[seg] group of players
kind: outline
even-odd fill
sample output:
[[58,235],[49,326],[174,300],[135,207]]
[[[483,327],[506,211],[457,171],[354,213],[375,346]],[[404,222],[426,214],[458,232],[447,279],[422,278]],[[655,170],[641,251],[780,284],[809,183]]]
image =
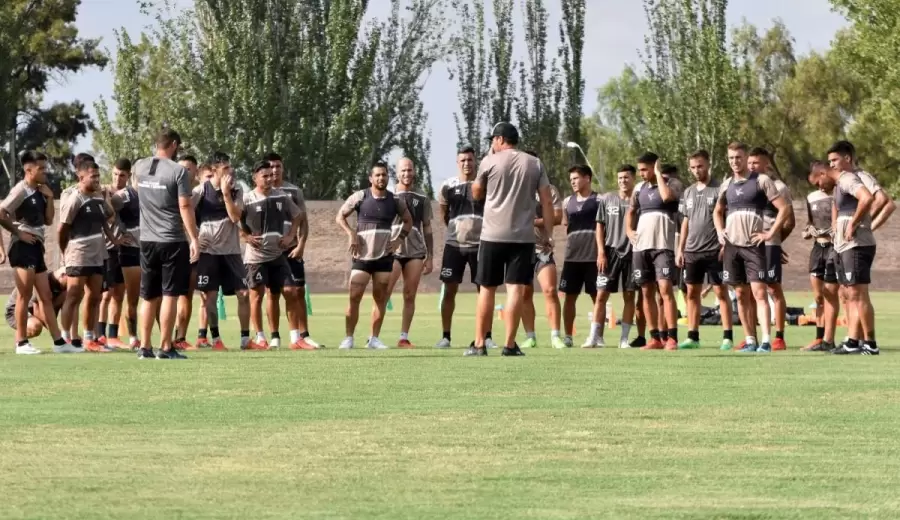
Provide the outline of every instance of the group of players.
[[[618,190],[601,195],[592,190],[593,173],[588,166],[576,165],[568,170],[572,194],[562,199],[534,153],[518,151],[518,130],[504,122],[493,129],[490,153],[477,169],[474,148],[461,148],[457,155],[458,176],[443,183],[437,197],[447,234],[439,274],[444,287],[441,308],[443,335],[435,348],[451,348],[456,297],[467,266],[479,293],[475,337],[465,355],[484,355],[497,344],[490,337],[495,289],[507,284],[505,355],[523,355],[514,338],[520,319],[527,336],[521,347],[536,347],[534,277],[543,292],[553,348],[572,348],[577,297],[585,291],[594,301],[591,329],[583,348],[603,347],[607,305],[611,294],[623,291],[621,348],[678,350],[699,347],[700,308],[705,284],[716,292],[723,328],[722,350],[761,352],[783,350],[786,304],[781,285],[782,265],[789,260],[780,246],[796,227],[790,191],[774,171],[769,153],[734,142],[727,150],[732,175],[721,184],[710,176],[710,155],[702,149],[687,158],[694,182],[686,189],[675,166],[665,165],[651,152],[617,171]],[[0,225],[12,233],[8,259],[15,271],[16,287],[7,304],[6,320],[16,331],[16,353],[39,354],[29,340],[48,329],[57,353],[135,349],[139,358],[181,359],[181,351],[205,347],[227,350],[218,330],[217,292],[237,298],[241,349],[260,350],[279,347],[280,298],[283,294],[293,350],[321,349],[308,333],[303,257],[309,230],[302,190],[284,180],[283,158],[271,152],[252,168],[253,188],[246,194],[235,181],[228,155],[216,153],[203,165],[190,155],[177,158],[181,139],[170,129],[156,136],[156,156],[131,163],[123,158],[116,163],[111,186],[101,186],[98,165],[85,153],[75,158],[78,183],[61,194],[58,236],[64,267],[48,274],[44,258],[44,229],[54,221],[53,195],[45,183],[45,156],[31,151],[22,156],[25,175],[0,205]],[[813,163],[808,179],[817,189],[808,196],[809,222],[802,236],[813,241],[809,270],[818,310],[817,339],[804,350],[851,354],[878,354],[868,287],[875,246],[873,231],[885,223],[895,207],[872,176],[856,167],[854,146],[841,141],[828,150],[828,161]],[[409,338],[419,281],[433,270],[432,202],[416,189],[415,164],[405,157],[398,162],[396,189],[388,191],[388,165],[378,161],[369,172],[370,187],[351,194],[335,219],[348,238],[351,267],[343,349],[353,348],[360,303],[371,280],[374,303],[367,348],[390,348],[379,338],[388,300],[398,280],[403,277],[403,311],[398,348],[413,348]],[[194,290],[203,302],[197,341],[193,346],[186,339]],[[686,292],[688,336],[679,344],[675,292],[679,287]],[[746,339],[735,347],[732,329],[732,303],[725,285],[733,286]],[[566,229],[565,256],[559,274],[553,254],[552,229],[561,223]],[[847,308],[848,338],[835,346],[835,327],[841,301]],[[127,313],[128,341],[118,338],[122,307]],[[161,344],[155,353],[151,341],[154,322],[160,324]],[[270,332],[268,340],[263,329],[263,298]],[[629,342],[632,321],[637,321],[638,337]],[[80,311],[84,338],[77,334]],[[138,330],[138,299],[143,302]]]

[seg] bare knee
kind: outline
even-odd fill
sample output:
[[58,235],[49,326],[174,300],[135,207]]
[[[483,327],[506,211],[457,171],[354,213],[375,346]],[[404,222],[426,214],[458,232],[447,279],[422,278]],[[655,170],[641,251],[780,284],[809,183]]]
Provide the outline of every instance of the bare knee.
[[33,317],[29,317],[27,323],[26,334],[29,339],[36,337],[40,335],[43,329],[43,324],[37,318]]

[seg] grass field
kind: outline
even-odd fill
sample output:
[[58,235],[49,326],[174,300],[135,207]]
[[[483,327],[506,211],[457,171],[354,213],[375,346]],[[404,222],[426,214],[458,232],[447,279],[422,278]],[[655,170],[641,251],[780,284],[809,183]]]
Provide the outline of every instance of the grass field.
[[[0,336],[0,518],[418,518],[900,518],[900,435],[900,344],[900,310],[894,294],[878,294],[876,301],[882,357],[846,357],[798,353],[813,336],[813,327],[788,329],[789,352],[768,355],[743,355],[718,351],[719,331],[703,330],[704,348],[686,353],[536,348],[522,358],[462,358],[462,348],[439,352],[429,347],[441,336],[435,295],[423,295],[411,338],[423,346],[413,351],[337,351],[343,332],[344,296],[314,295],[313,335],[332,348],[317,352],[191,352],[191,361],[138,361],[133,354],[15,356],[8,328]],[[464,296],[458,307],[455,343],[468,343],[472,333],[474,297]],[[383,340],[397,341],[399,305],[388,315]],[[233,315],[222,325],[231,344],[237,345],[237,324]],[[810,295],[792,294],[788,304],[805,307]],[[578,317],[579,341],[586,331],[586,304]],[[542,320],[538,336],[546,346],[547,328]],[[364,319],[356,341],[363,342],[368,326]]]

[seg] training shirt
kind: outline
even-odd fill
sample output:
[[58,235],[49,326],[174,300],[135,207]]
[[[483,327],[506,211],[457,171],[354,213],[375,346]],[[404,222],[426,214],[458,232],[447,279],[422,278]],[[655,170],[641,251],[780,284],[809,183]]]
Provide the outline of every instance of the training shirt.
[[596,232],[596,218],[599,207],[599,195],[592,191],[587,197],[583,197],[577,193],[567,197],[562,204],[566,216],[567,226],[567,236],[564,261],[569,262],[595,262],[597,257]]
[[[44,227],[45,211],[48,203],[44,195],[37,189],[30,188],[24,180],[17,183],[10,191],[0,205],[4,209],[9,213],[16,228],[35,236],[37,240],[44,242]],[[11,236],[11,245],[20,239],[14,232]]]
[[[542,252],[541,247],[549,242],[545,231],[544,226],[534,226],[535,236],[535,249],[538,253]],[[554,185],[550,184],[551,202],[554,210],[562,210],[562,204],[560,194],[558,190]],[[535,195],[536,207],[535,218],[543,218],[542,206],[541,208],[539,195],[536,191]],[[556,215],[548,217],[552,218]]]
[[284,228],[283,223],[286,218],[294,219],[300,215],[301,211],[287,194],[280,189],[274,188],[267,194],[262,194],[255,189],[243,195],[243,208],[241,220],[241,225],[245,232],[253,236],[262,237],[262,243],[258,248],[248,243],[244,250],[243,259],[246,264],[260,264],[278,259],[282,255],[283,250],[279,242],[284,235]]
[[810,230],[813,234],[813,238],[822,243],[828,243],[832,241],[830,234],[832,227],[832,210],[834,197],[820,190],[815,190],[807,196],[807,210]]
[[90,267],[103,266],[105,261],[108,257],[104,227],[108,217],[105,200],[99,193],[85,194],[78,191],[68,196],[61,206],[60,217],[60,224],[70,224],[69,242],[64,253],[64,261],[66,266],[75,267]]
[[110,196],[110,202],[117,215],[117,223],[123,239],[122,246],[136,247],[140,247],[140,206],[137,190],[131,186],[128,186],[116,192]]
[[727,241],[733,245],[741,247],[752,247],[751,238],[753,234],[763,232],[764,228],[763,214],[768,203],[780,196],[778,189],[772,179],[765,174],[751,173],[746,178],[737,180],[732,176],[725,180],[720,189],[719,198],[726,206],[725,236]]
[[882,191],[882,187],[874,176],[870,173],[864,170],[858,170],[854,172],[860,179],[863,184],[870,192],[874,196],[877,192]]
[[481,182],[485,189],[484,218],[481,240],[489,242],[508,243],[534,243],[535,238],[533,222],[535,213],[534,193],[539,189],[550,184],[543,165],[540,160],[526,153],[513,149],[508,149],[485,157],[480,166],[477,182]]
[[685,252],[698,253],[717,251],[720,246],[713,218],[714,210],[719,196],[720,184],[714,179],[710,178],[708,183],[703,187],[698,183],[691,184],[685,191],[680,202],[679,211],[688,221],[688,234],[685,245]]
[[604,241],[605,248],[613,249],[620,258],[632,255],[632,245],[625,231],[625,220],[630,206],[631,196],[622,199],[617,192],[610,192],[601,196],[598,201],[598,207],[596,217],[596,222],[604,225]]
[[[765,231],[768,232],[772,227],[777,218],[778,210],[770,201],[767,205],[763,214]],[[792,206],[792,198],[789,187],[782,181],[778,179],[772,179],[779,193],[787,205]],[[778,246],[782,244],[781,233],[776,236],[772,236],[772,240],[766,242],[765,245],[770,246]]]
[[664,202],[659,192],[659,185],[648,182],[644,182],[635,188],[631,203],[635,207],[638,220],[635,232],[636,238],[633,251],[656,250],[674,250],[676,229],[678,221],[679,200],[683,191],[683,184],[676,177],[663,180],[675,194],[675,200]]
[[[430,225],[433,215],[431,200],[423,194],[410,191],[404,191],[395,193],[395,197],[403,202],[410,213],[413,221],[413,225],[406,239],[400,240],[400,245],[394,255],[398,258],[426,258],[427,252],[423,229],[425,225]],[[391,240],[398,239],[404,225],[402,215],[398,213],[393,220]]]
[[876,245],[874,234],[871,229],[872,219],[868,211],[863,215],[854,233],[853,240],[847,242],[844,237],[846,230],[856,211],[859,201],[854,195],[860,187],[865,187],[865,184],[857,174],[852,172],[843,172],[840,176],[834,190],[834,203],[837,207],[837,220],[835,225],[834,248],[835,252],[842,252],[856,247]]
[[343,215],[348,215],[353,212],[357,212],[357,225],[358,251],[355,259],[363,261],[377,260],[393,254],[390,248],[392,226],[396,218],[402,218],[408,211],[404,200],[387,190],[382,198],[374,196],[370,188],[355,192],[344,203],[340,210]]
[[142,241],[168,243],[184,242],[187,240],[183,222],[179,208],[179,197],[191,197],[191,177],[189,172],[176,162],[163,158],[152,157],[138,160],[134,165],[133,183],[137,189],[139,195],[140,221],[140,237]]
[[[192,205],[196,208],[197,221],[199,228],[198,240],[200,252],[212,255],[240,255],[241,251],[238,224],[234,223],[228,215],[223,193],[221,186],[217,188],[207,179],[192,190]],[[242,190],[237,184],[231,188],[231,197],[239,212],[243,212],[244,202],[244,195]]]
[[[282,182],[282,184],[279,188],[287,194],[304,215],[307,213],[305,202],[302,191],[298,186],[288,182]],[[298,239],[296,233],[291,237],[291,241],[286,249],[290,250],[294,248],[298,245]],[[284,233],[287,233],[290,229],[293,221],[287,218],[284,223]]]
[[448,221],[446,235],[446,245],[456,247],[463,251],[478,249],[482,230],[484,203],[473,198],[471,188],[473,181],[465,181],[458,178],[452,178],[445,181],[442,185],[438,195],[438,201],[440,205],[447,206]]

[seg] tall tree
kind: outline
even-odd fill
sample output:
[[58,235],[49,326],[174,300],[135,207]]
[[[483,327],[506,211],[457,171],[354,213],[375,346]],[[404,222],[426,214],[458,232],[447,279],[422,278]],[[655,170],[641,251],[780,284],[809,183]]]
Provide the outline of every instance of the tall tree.
[[493,13],[495,21],[495,28],[489,32],[491,48],[491,62],[494,82],[491,115],[491,125],[504,120],[508,122],[512,120],[513,111],[512,107],[515,87],[513,73],[514,60],[513,55],[514,32],[513,15],[513,0],[493,0]]
[[453,4],[459,23],[457,32],[452,41],[450,57],[451,78],[456,80],[458,88],[459,111],[453,114],[457,131],[457,146],[470,145],[475,149],[476,157],[480,157],[486,152],[484,138],[487,133],[486,126],[490,124],[489,115],[492,108],[492,97],[490,77],[491,67],[485,37],[486,28],[484,6],[483,2],[476,0],[458,0]]
[[564,83],[563,136],[566,141],[572,141],[578,143],[583,148],[587,146],[582,132],[584,91],[585,87],[585,82],[582,69],[584,38],[586,6],[585,0],[561,0],[562,14],[562,20],[560,24],[560,37],[561,43],[559,51]]
[[[240,3],[221,0],[196,0],[194,8],[162,20],[160,29],[146,38],[148,47],[137,61],[140,98],[131,104],[140,108],[137,120],[127,113],[112,118],[98,110],[103,135],[97,137],[98,146],[105,149],[124,139],[132,127],[144,134],[138,142],[148,142],[148,130],[167,122],[182,132],[187,145],[202,156],[220,148],[231,153],[240,173],[264,152],[275,149],[282,154],[294,180],[302,184],[309,198],[337,198],[364,184],[369,164],[398,149],[415,159],[425,187],[431,186],[427,156],[430,145],[425,130],[426,115],[419,96],[431,66],[444,55],[443,32],[443,0],[411,0],[403,11],[400,0],[391,0],[391,12],[386,20],[366,20],[367,2],[350,1],[312,2],[305,0],[248,0]],[[157,62],[167,72],[156,75]],[[159,105],[153,101],[172,99],[171,103]],[[123,87],[115,96],[128,96]]]
[[80,0],[6,0],[0,3],[0,71],[0,137],[7,142],[0,154],[4,175],[0,176],[0,191],[4,192],[14,182],[17,142],[21,139],[25,140],[24,145],[38,147],[49,154],[54,172],[65,173],[75,140],[89,129],[89,121],[80,103],[59,103],[49,108],[41,107],[43,93],[47,91],[51,78],[58,78],[91,66],[105,67],[108,58],[99,48],[99,40],[79,38],[75,20]]

